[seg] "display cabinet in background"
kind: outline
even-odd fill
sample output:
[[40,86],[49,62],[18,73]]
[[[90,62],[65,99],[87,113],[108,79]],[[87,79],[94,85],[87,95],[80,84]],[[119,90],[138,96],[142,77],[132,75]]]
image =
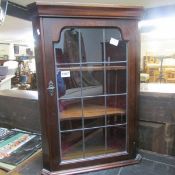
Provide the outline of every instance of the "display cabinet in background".
[[137,152],[137,103],[139,84],[138,77],[139,67],[139,40],[137,24],[142,8],[116,7],[58,6],[40,4],[35,6],[36,14],[33,19],[33,26],[35,38],[37,43],[36,53],[38,84],[42,129],[43,153],[43,169],[42,174],[74,174],[132,164],[140,161],[136,158]]

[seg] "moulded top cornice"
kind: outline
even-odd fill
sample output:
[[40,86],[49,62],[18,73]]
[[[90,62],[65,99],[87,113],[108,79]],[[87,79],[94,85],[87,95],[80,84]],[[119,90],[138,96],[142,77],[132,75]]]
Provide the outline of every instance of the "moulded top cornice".
[[92,1],[93,2],[89,3],[83,1],[79,2],[76,1],[72,2],[74,1],[70,2],[72,1],[66,2],[64,1],[60,2],[62,1],[53,0],[49,1],[45,0],[37,0],[35,1],[37,5],[44,5],[59,6],[75,6],[90,7],[107,7],[116,8],[120,7],[133,8],[140,8],[143,6],[139,5],[140,6],[134,5],[129,5],[125,3],[107,3],[107,0],[104,4],[104,2],[97,3]]
[[[134,6],[124,6],[118,5],[114,6],[108,5],[101,5],[95,6],[87,4],[81,5],[66,3],[68,4],[63,4],[57,3],[58,4],[45,3],[41,2],[43,1],[39,1],[35,3],[35,7],[37,8],[33,8],[37,13],[38,16],[51,16],[70,17],[81,17],[100,18],[123,18],[136,19],[140,18],[141,15],[143,11],[143,9],[142,7]],[[32,6],[29,7],[33,7],[34,3]]]

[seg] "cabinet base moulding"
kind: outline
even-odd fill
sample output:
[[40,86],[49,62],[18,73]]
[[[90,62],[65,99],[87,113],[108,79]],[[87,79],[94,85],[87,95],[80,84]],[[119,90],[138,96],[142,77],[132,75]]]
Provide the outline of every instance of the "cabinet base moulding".
[[121,161],[110,163],[93,166],[80,168],[77,168],[68,170],[64,170],[51,172],[47,170],[43,169],[41,173],[41,175],[74,175],[82,173],[86,173],[94,171],[98,171],[102,170],[115,168],[131,165],[135,164],[140,163],[140,162],[142,158],[143,157],[139,154],[138,154],[135,159],[133,159]]

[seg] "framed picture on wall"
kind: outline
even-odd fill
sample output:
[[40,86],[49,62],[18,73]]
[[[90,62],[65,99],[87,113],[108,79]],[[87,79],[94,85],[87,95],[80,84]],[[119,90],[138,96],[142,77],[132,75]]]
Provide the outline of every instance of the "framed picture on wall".
[[19,46],[18,45],[14,45],[14,54],[19,54]]

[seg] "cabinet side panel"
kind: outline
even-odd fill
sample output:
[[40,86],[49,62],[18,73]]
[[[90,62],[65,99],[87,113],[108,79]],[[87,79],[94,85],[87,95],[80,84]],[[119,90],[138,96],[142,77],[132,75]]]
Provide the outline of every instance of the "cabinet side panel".
[[137,113],[138,103],[138,99],[139,87],[138,89],[139,83],[139,74],[138,76],[139,70],[139,62],[138,64],[139,58],[139,41],[137,25],[138,24],[136,20],[134,20],[128,24],[126,28],[124,28],[123,33],[125,39],[128,40],[128,142],[128,151],[134,158],[136,155],[137,136],[138,128],[138,117]]
[[50,131],[52,127],[49,126],[49,120],[50,114],[48,114],[49,110],[48,112],[47,95],[46,96],[47,91],[46,71],[45,54],[45,49],[43,27],[43,19],[41,18],[37,18],[33,19],[33,32],[35,39],[36,45],[35,49],[36,59],[37,82],[38,90],[38,96],[40,108],[41,129],[42,131],[42,142],[43,162],[43,166],[49,170],[52,170],[54,165],[53,164],[52,150],[51,145],[50,136],[52,135],[51,131]]

